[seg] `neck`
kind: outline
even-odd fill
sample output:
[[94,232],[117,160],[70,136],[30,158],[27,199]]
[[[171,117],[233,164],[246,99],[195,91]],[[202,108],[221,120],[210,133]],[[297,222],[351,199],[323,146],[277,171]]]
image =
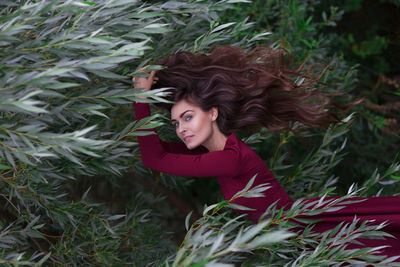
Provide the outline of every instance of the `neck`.
[[224,149],[226,142],[228,137],[221,132],[218,127],[214,127],[212,136],[205,142],[202,145],[207,148],[210,152],[213,151],[220,151]]

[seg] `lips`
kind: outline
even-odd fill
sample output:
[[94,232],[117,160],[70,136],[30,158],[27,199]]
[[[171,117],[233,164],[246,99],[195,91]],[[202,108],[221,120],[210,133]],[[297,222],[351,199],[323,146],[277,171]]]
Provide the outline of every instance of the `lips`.
[[183,138],[184,142],[187,142],[191,140],[194,136],[194,135],[190,136],[187,136]]

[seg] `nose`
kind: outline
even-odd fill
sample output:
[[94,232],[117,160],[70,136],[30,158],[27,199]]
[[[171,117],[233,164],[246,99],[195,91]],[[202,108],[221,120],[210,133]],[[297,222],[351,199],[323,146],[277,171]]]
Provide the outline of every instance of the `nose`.
[[178,128],[178,133],[181,134],[185,132],[186,130],[186,129],[182,123],[179,123]]

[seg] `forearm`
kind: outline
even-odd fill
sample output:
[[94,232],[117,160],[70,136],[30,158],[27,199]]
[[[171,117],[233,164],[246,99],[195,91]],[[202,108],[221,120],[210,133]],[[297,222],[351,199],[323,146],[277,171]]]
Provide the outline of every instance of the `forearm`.
[[151,115],[149,105],[148,103],[139,103],[135,102],[134,105],[135,112],[136,118],[137,122],[138,121],[146,117],[152,116]]

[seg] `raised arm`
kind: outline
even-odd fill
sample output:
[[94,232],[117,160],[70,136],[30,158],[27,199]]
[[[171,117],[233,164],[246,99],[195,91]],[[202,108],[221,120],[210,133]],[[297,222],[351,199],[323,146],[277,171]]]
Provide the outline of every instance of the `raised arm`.
[[[190,155],[179,153],[172,153],[166,150],[166,145],[161,142],[154,130],[150,130],[155,134],[144,136],[139,136],[138,139],[142,157],[143,164],[147,167],[163,172],[177,175],[186,176],[206,177],[211,176],[235,176],[238,171],[240,157],[240,153],[235,149],[225,149],[221,151],[216,151],[204,153],[196,155]],[[150,90],[151,86],[158,80],[155,76],[155,71],[146,71],[147,66],[138,71],[148,73],[148,77],[133,78],[135,88],[142,88],[143,92]],[[136,119],[141,119],[150,115],[149,105],[144,103],[135,103]],[[174,148],[178,149],[177,144]],[[180,145],[179,150],[183,147]]]
[[[163,144],[159,139],[155,132],[153,130],[154,134],[145,136],[139,136],[138,139],[144,165],[155,170],[171,174],[185,176],[205,177],[214,176],[235,176],[238,171],[238,166],[240,166],[240,155],[238,150],[232,148],[223,150],[204,153],[196,155],[192,155],[168,152]],[[151,115],[148,104],[140,103],[135,103],[135,108],[137,119],[140,119]]]

